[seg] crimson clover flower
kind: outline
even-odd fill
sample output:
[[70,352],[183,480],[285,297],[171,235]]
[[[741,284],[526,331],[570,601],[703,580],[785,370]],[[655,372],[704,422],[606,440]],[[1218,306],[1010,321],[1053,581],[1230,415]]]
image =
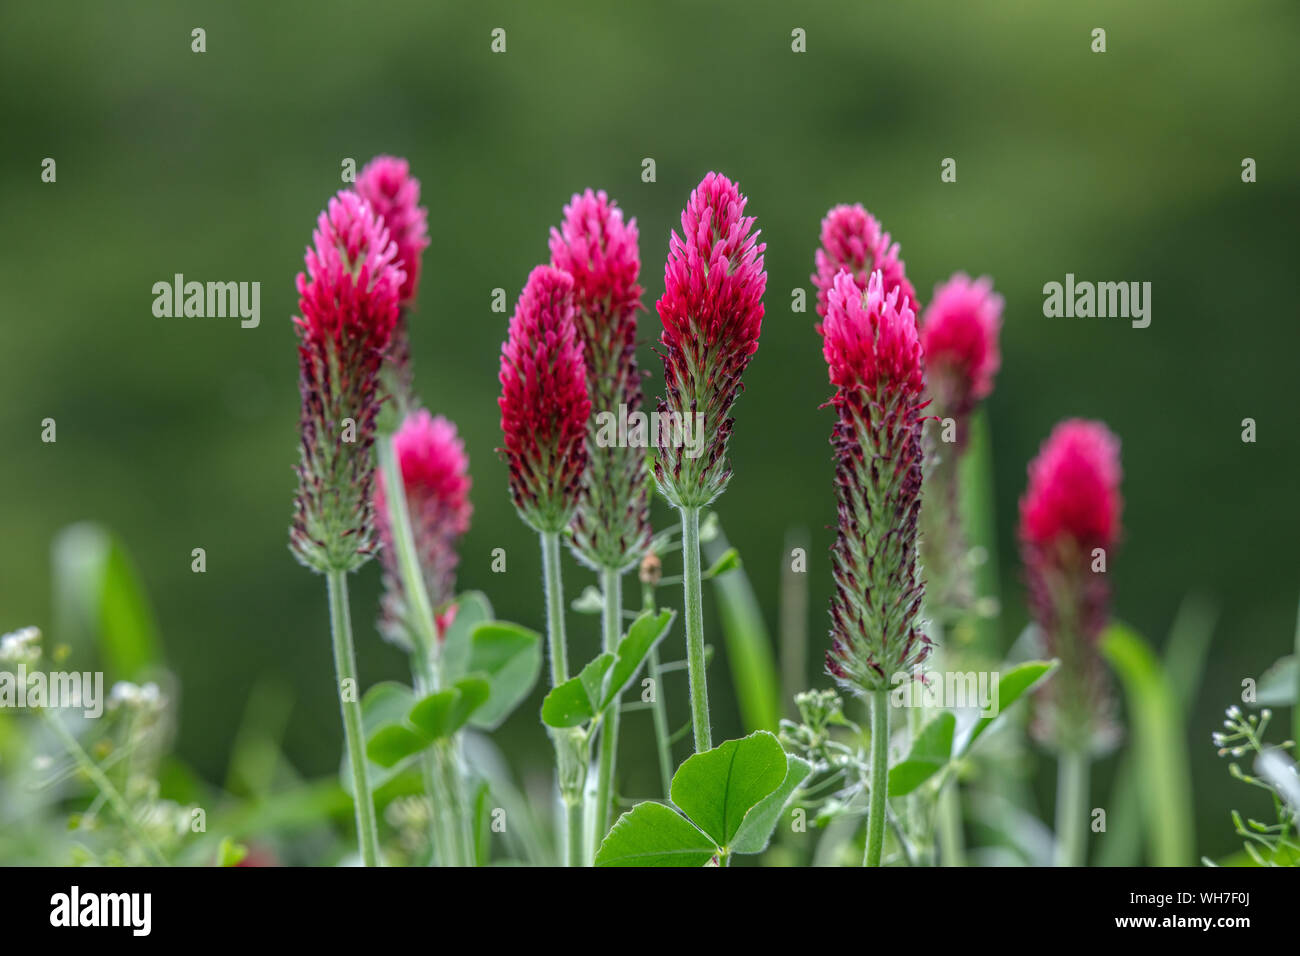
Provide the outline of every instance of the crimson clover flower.
[[829,295],[839,271],[847,271],[861,292],[866,292],[869,279],[874,272],[881,271],[885,296],[897,288],[901,290],[899,308],[907,307],[916,315],[920,310],[915,290],[906,275],[904,263],[899,256],[899,243],[892,243],[888,232],[884,232],[879,222],[859,203],[851,206],[842,204],[829,210],[821,225],[821,245],[815,254],[816,272],[810,277],[817,291],[816,312],[821,319],[826,319]]
[[1020,502],[1019,536],[1030,607],[1048,652],[1061,659],[1060,675],[1045,687],[1035,735],[1066,750],[1086,751],[1105,747],[1115,736],[1108,678],[1096,645],[1109,617],[1110,592],[1105,564],[1120,538],[1122,502],[1119,440],[1103,423],[1073,419],[1058,423],[1028,468],[1028,486]]
[[420,182],[410,174],[408,161],[381,154],[366,164],[356,182],[355,189],[382,220],[397,248],[397,263],[405,274],[398,296],[401,308],[389,349],[390,389],[402,411],[415,405],[407,311],[415,300],[420,278],[422,253],[428,246],[427,209],[420,206]]
[[320,572],[354,570],[371,557],[374,547],[371,491],[374,469],[371,455],[379,406],[378,377],[398,317],[398,296],[405,274],[396,262],[397,248],[375,211],[355,191],[340,191],[320,216],[305,258],[306,273],[296,276],[301,316],[294,321],[299,341],[299,383],[301,399],[299,484],[291,533],[291,548],[300,562]]
[[999,337],[1003,299],[993,291],[992,280],[986,277],[974,280],[959,272],[947,282],[939,285],[921,320],[921,341],[925,356],[927,381],[939,413],[960,419],[968,416],[975,406],[992,392],[994,378],[1000,366]]
[[642,390],[635,355],[638,310],[643,289],[637,282],[640,265],[636,219],[624,222],[622,210],[602,192],[587,190],[564,207],[564,223],[550,235],[551,265],[568,273],[573,279],[576,331],[582,346],[592,410],[587,443],[587,465],[572,526],[572,546],[577,556],[593,568],[623,571],[635,564],[649,545],[650,533],[648,495],[644,476],[645,446],[618,440],[617,427],[642,407]]
[[762,260],[766,245],[758,242],[754,218],[743,215],[747,200],[727,177],[711,171],[693,192],[681,218],[682,234],[671,234],[669,256],[665,266],[665,291],[656,306],[664,328],[660,337],[665,367],[665,396],[658,403],[660,429],[654,471],[657,484],[667,499],[677,508],[698,508],[708,504],[725,489],[731,474],[724,456],[734,421],[728,414],[742,387],[741,378],[758,346],[763,314],[762,296],[767,282]]
[[512,499],[522,519],[540,533],[557,533],[567,526],[576,509],[587,460],[586,437],[591,408],[582,349],[574,319],[574,281],[568,273],[550,266],[538,266],[531,272],[516,307],[502,351],[499,378],[502,388],[499,404]]
[[[459,558],[455,545],[469,528],[471,518],[469,463],[454,423],[420,408],[408,415],[392,439],[401,474],[416,552],[429,599],[436,609],[454,597],[455,573]],[[392,642],[410,651],[414,646],[408,634],[409,609],[390,523],[383,471],[377,473],[374,496],[374,506],[382,548],[380,554],[384,572],[385,593],[382,599],[381,633]],[[445,621],[439,619],[438,636],[443,634]]]
[[1003,299],[994,292],[991,278],[972,279],[960,272],[937,288],[920,321],[920,338],[925,358],[927,388],[937,414],[928,421],[924,436],[927,463],[922,520],[922,558],[926,570],[929,612],[938,613],[961,612],[972,604],[975,588],[967,541],[961,518],[958,463],[969,441],[970,417],[978,404],[991,393],[1000,362],[999,337]]
[[931,646],[918,621],[924,587],[917,573],[917,531],[922,481],[921,411],[924,405],[922,359],[914,315],[900,287],[885,294],[882,271],[872,273],[864,296],[849,271],[840,270],[828,291],[826,316],[822,328],[824,354],[835,393],[830,402],[838,416],[830,441],[835,450],[838,529],[832,556],[836,590],[831,602],[831,648],[826,657],[828,671],[846,688],[862,696],[891,688],[895,674],[910,672],[928,656]]

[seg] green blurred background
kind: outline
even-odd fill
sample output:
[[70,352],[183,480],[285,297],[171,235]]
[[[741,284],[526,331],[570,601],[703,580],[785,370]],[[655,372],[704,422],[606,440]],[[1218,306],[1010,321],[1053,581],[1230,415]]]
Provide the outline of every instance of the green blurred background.
[[[1026,462],[1058,418],[1101,417],[1123,438],[1126,543],[1111,565],[1117,613],[1160,645],[1184,594],[1206,594],[1222,609],[1190,729],[1200,853],[1236,848],[1226,812],[1240,794],[1208,742],[1224,708],[1292,643],[1297,592],[1296,298],[1298,7],[1294,2],[1058,3],[592,4],[316,2],[6,4],[0,11],[0,170],[4,255],[0,257],[0,436],[0,629],[51,622],[50,540],[67,523],[92,518],[115,528],[132,552],[154,601],[168,657],[182,684],[179,754],[210,779],[220,781],[245,702],[257,681],[274,681],[293,701],[286,751],[305,775],[332,773],[341,751],[322,581],[294,564],[286,545],[298,426],[292,285],[317,212],[340,185],[340,162],[386,152],[407,156],[422,184],[432,235],[413,332],[418,392],[460,426],[473,464],[475,520],[464,543],[460,585],[488,590],[500,616],[540,626],[540,564],[534,538],[511,510],[498,457],[496,357],[508,317],[490,311],[491,289],[504,286],[512,304],[572,191],[603,186],[640,224],[646,304],[640,356],[656,395],[662,367],[650,348],[668,236],[692,187],[711,168],[738,179],[767,242],[768,312],[731,443],[735,477],[718,510],[774,628],[785,531],[810,529],[810,674],[819,673],[833,511],[826,376],[810,314],[791,314],[791,289],[808,287],[820,219],[832,203],[862,201],[897,239],[921,298],[956,269],[992,275],[1006,302],[1002,370],[988,407],[992,428],[1005,648],[1025,624],[1013,525]],[[180,271],[187,279],[262,282],[262,327],[244,331],[234,319],[155,319],[150,286]],[[1081,279],[1153,282],[1153,323],[1042,317],[1042,286],[1070,272]],[[354,582],[362,683],[404,676],[406,663],[371,627],[379,577],[372,564]],[[517,764],[544,772],[551,755],[530,703],[497,736]],[[624,721],[630,792],[655,787],[649,716]],[[712,695],[717,739],[743,730],[725,668],[715,662]],[[596,619],[572,618],[576,660],[596,646]],[[490,574],[490,552],[507,549],[508,574]],[[940,183],[942,158],[957,159],[958,183]],[[567,563],[570,598],[591,577]],[[1242,418],[1257,419],[1258,443],[1241,443]],[[43,418],[57,419],[57,444],[39,441]],[[1090,52],[1092,28],[1107,29],[1107,53]],[[40,182],[42,158],[57,159],[57,183]],[[507,29],[507,53],[489,52],[494,27]],[[1258,161],[1258,183],[1241,182],[1242,158]],[[190,572],[192,548],[206,548],[207,573]],[[190,52],[192,28],[206,29],[207,53]],[[642,158],[655,158],[658,182],[641,182]],[[791,52],[792,28],[807,31],[807,53]]]

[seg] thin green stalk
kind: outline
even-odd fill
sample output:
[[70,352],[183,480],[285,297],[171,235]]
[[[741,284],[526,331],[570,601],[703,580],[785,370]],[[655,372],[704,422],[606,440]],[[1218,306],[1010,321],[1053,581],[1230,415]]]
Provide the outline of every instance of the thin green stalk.
[[87,775],[122,819],[128,831],[144,849],[154,865],[167,866],[167,861],[156,844],[140,826],[125,799],[102,770],[90,757],[52,711],[43,707],[42,712],[51,728],[82,771]]
[[543,563],[543,574],[547,622],[548,645],[550,654],[552,688],[568,680],[567,653],[558,532],[540,532]]
[[702,574],[700,560],[699,525],[699,509],[695,507],[682,507],[681,512],[683,535],[682,543],[684,604],[689,682],[695,749],[697,753],[712,749],[704,645],[702,605]]
[[[436,691],[444,682],[436,656],[438,642],[433,609],[416,549],[400,466],[391,435],[383,435],[377,441],[379,462],[383,474],[394,548],[407,607],[413,647],[412,668],[415,687],[421,696]],[[450,866],[468,866],[474,864],[474,854],[465,852],[466,840],[472,838],[468,816],[464,803],[464,780],[463,765],[454,752],[450,757],[426,753],[421,759],[426,786],[433,805],[431,833],[440,851],[440,863]]]
[[[583,798],[587,745],[577,745],[573,735],[576,731],[550,730],[556,752],[557,781],[566,812],[565,866],[581,866],[583,859]],[[544,531],[540,533],[543,563],[543,578],[546,609],[548,642],[551,664],[552,687],[557,686],[568,680],[567,651],[558,531]]]
[[[378,833],[364,745],[361,704],[357,692],[357,673],[350,615],[346,571],[332,570],[327,573],[331,628],[338,690],[353,784],[356,819],[361,854],[364,866],[377,866],[379,861]],[[343,685],[350,680],[353,690],[351,694],[344,693]]]
[[1058,762],[1057,812],[1056,817],[1057,865],[1071,867],[1085,865],[1086,853],[1087,813],[1087,803],[1089,791],[1089,757],[1084,751],[1074,749],[1061,752]]
[[433,787],[435,830],[439,835],[443,866],[473,866],[475,859],[472,830],[469,824],[470,816],[463,784],[458,743],[455,738],[437,741],[429,755],[431,766],[430,782]]
[[958,783],[955,779],[945,785],[942,785],[938,795],[936,810],[938,823],[941,865],[951,867],[965,867],[964,838],[962,823],[960,795]]
[[383,435],[377,442],[379,462],[383,475],[393,542],[402,580],[403,594],[407,602],[413,630],[412,638],[418,655],[416,663],[418,668],[417,676],[427,681],[429,691],[437,690],[438,686],[437,674],[432,662],[438,645],[434,621],[434,614],[415,546],[402,475],[391,435]]
[[[607,832],[613,793],[613,780],[617,759],[618,738],[621,719],[621,693],[613,701],[605,712],[600,733],[599,763],[592,832],[591,851],[593,858]],[[622,598],[621,576],[616,570],[604,569],[600,573],[604,602],[602,615],[603,651],[615,653],[621,634]]]
[[580,801],[566,802],[566,830],[565,867],[583,867],[583,805]]
[[[670,790],[672,773],[671,738],[664,695],[660,657],[657,645],[650,650],[648,662],[648,672],[652,682],[653,689],[652,712],[658,758],[664,798],[668,798]],[[654,587],[648,583],[643,585],[643,610],[653,611],[655,607]]]
[[890,710],[888,690],[872,691],[870,700],[871,712],[871,768],[867,835],[863,866],[879,866],[882,857],[887,789]]

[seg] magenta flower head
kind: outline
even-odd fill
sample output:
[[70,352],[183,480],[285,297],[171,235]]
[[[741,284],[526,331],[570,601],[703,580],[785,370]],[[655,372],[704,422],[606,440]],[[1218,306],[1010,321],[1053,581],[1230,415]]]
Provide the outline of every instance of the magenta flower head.
[[[454,425],[445,418],[431,416],[427,410],[420,409],[408,415],[392,439],[401,473],[415,546],[429,599],[435,608],[446,604],[454,595],[456,568],[459,560],[456,544],[469,528],[472,509],[469,499],[471,483],[465,449]],[[385,592],[381,604],[380,631],[388,640],[409,651],[415,647],[408,633],[409,611],[390,523],[384,475],[380,470],[375,483],[374,506],[382,548]]]
[[889,234],[883,231],[878,221],[859,203],[852,206],[842,204],[832,208],[821,223],[821,245],[815,255],[816,272],[811,278],[817,290],[816,314],[824,320],[827,314],[829,295],[839,271],[847,270],[860,292],[866,293],[869,277],[876,271],[881,271],[884,293],[887,297],[896,288],[900,290],[899,308],[909,308],[915,315],[920,310],[914,287],[906,277],[904,264],[899,255],[899,245],[891,242]]
[[895,675],[912,672],[929,655],[930,645],[918,622],[923,590],[917,571],[917,531],[922,485],[921,411],[924,405],[922,355],[914,316],[899,287],[885,294],[881,271],[872,273],[864,296],[850,273],[841,269],[828,291],[823,348],[831,383],[837,388],[831,402],[839,415],[830,440],[835,450],[838,532],[832,555],[836,589],[831,604],[831,648],[826,657],[828,671],[846,688],[862,696],[893,687]]
[[499,402],[504,443],[503,451],[509,466],[511,496],[522,519],[540,533],[555,533],[567,526],[576,509],[587,460],[586,439],[591,404],[587,388],[585,363],[574,320],[574,281],[568,273],[550,266],[538,266],[530,274],[510,323],[507,341],[503,344],[499,378],[503,389]]
[[406,311],[413,303],[418,289],[422,254],[429,244],[427,225],[427,210],[419,205],[420,182],[410,175],[407,160],[386,156],[377,156],[364,167],[356,183],[356,190],[382,220],[397,248],[397,263],[406,275],[399,292],[399,303],[402,308],[395,326],[390,347],[385,386],[395,399],[400,414],[417,404],[414,396],[410,342]]
[[294,320],[299,340],[299,382],[302,401],[299,483],[290,546],[301,563],[319,572],[355,570],[373,553],[372,456],[376,416],[379,410],[378,377],[398,314],[398,294],[405,275],[396,263],[396,246],[372,208],[353,191],[342,191],[320,216],[306,259],[306,273],[297,276],[301,317]]
[[926,360],[927,381],[940,413],[960,419],[969,415],[976,405],[992,392],[994,377],[1000,366],[999,337],[1003,299],[993,291],[992,280],[986,277],[974,280],[959,272],[947,282],[938,286],[921,319],[921,341]]
[[1109,589],[1106,576],[1108,557],[1119,542],[1122,504],[1119,440],[1101,423],[1074,419],[1058,424],[1028,468],[1028,487],[1021,500],[1019,533],[1030,607],[1048,651],[1062,660],[1059,676],[1044,688],[1047,707],[1040,711],[1035,731],[1043,739],[1068,750],[1088,750],[1106,746],[1115,736],[1107,677],[1096,644],[1109,618]]
[[356,182],[355,190],[383,220],[397,249],[397,261],[406,274],[399,292],[399,304],[404,307],[413,303],[418,289],[423,251],[429,246],[426,209],[420,206],[420,182],[410,174],[408,162],[404,159],[383,155],[374,158],[364,167]]
[[552,230],[550,239],[551,265],[568,273],[573,278],[576,330],[582,345],[593,415],[589,424],[587,447],[588,462],[572,527],[572,546],[578,557],[593,568],[623,571],[637,563],[648,546],[650,537],[648,494],[644,478],[645,444],[619,439],[619,423],[634,421],[642,406],[642,389],[635,356],[637,316],[643,291],[637,280],[640,266],[636,220],[624,221],[622,211],[603,192],[594,193],[589,189],[566,205],[562,227]]
[[743,215],[747,200],[728,178],[711,171],[693,192],[681,218],[682,234],[672,233],[665,271],[665,293],[656,305],[664,328],[660,338],[665,366],[665,397],[658,402],[660,433],[655,437],[659,448],[654,467],[656,483],[669,502],[680,509],[706,506],[724,490],[731,474],[724,456],[734,420],[728,414],[742,387],[741,377],[758,347],[763,314],[762,298],[767,280],[762,261],[766,245],[758,242],[754,218]]

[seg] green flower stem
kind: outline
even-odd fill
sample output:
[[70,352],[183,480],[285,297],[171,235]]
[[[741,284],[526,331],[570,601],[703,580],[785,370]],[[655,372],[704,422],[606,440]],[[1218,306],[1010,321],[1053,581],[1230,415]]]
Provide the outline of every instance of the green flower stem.
[[[672,772],[671,745],[660,659],[657,645],[650,650],[648,661],[648,673],[653,683],[653,691],[652,712],[658,758],[664,797],[668,798],[670,791]],[[655,595],[653,585],[643,584],[643,610],[653,611],[655,607]]]
[[570,867],[582,867],[584,858],[583,849],[583,826],[584,808],[581,801],[566,802],[566,833],[565,866]]
[[965,867],[964,838],[962,822],[959,783],[954,779],[939,790],[936,810],[937,814],[942,865],[950,867]]
[[567,652],[558,532],[540,532],[542,550],[544,587],[547,619],[547,632],[551,666],[552,688],[568,680]]
[[129,833],[143,848],[154,865],[166,866],[168,862],[154,841],[141,827],[123,796],[112,783],[104,772],[85,751],[49,708],[42,708],[41,712],[49,726],[80,768],[95,785],[122,819]]
[[[583,858],[583,796],[586,767],[582,753],[589,749],[575,740],[573,731],[551,730],[551,737],[556,750],[557,781],[566,812],[565,866],[581,866]],[[558,531],[544,531],[540,533],[543,566],[543,578],[546,609],[548,643],[551,666],[552,688],[568,680],[567,649]]]
[[[327,572],[327,581],[335,667],[346,742],[353,781],[355,813],[362,860],[365,866],[377,866],[379,861],[378,833],[363,736],[362,710],[357,691],[357,673],[350,615],[346,572],[338,569]],[[343,684],[349,681],[353,684],[353,694],[343,693]]]
[[[611,703],[604,714],[600,735],[599,764],[593,821],[591,852],[593,858],[607,832],[613,793],[613,781],[617,758],[618,740],[621,718],[621,693]],[[603,635],[603,651],[615,653],[621,634],[622,604],[621,576],[616,570],[604,569],[600,573],[604,602],[602,617]]]
[[[417,694],[423,695],[436,691],[443,683],[437,654],[439,646],[433,609],[416,549],[400,466],[391,433],[380,436],[377,442],[379,462],[383,474],[394,548],[406,602],[413,646],[412,669]],[[456,747],[447,754],[426,753],[421,760],[426,786],[433,805],[431,833],[439,850],[440,862],[450,866],[470,866],[475,858],[470,844],[470,854],[466,855],[466,841],[473,839],[464,797],[465,787],[463,767]]]
[[1058,777],[1056,822],[1057,866],[1084,866],[1086,857],[1087,805],[1089,789],[1089,756],[1080,749],[1063,750],[1058,759]]
[[890,707],[888,690],[877,690],[872,692],[870,700],[871,714],[871,768],[867,835],[863,866],[879,866],[882,857],[888,776],[888,766]]
[[381,435],[377,442],[379,462],[383,475],[392,537],[402,581],[403,595],[407,603],[413,632],[412,637],[417,653],[417,676],[427,683],[427,693],[439,688],[433,659],[438,647],[433,610],[416,550],[405,493],[404,482],[395,450],[393,435]]
[[702,574],[700,560],[699,507],[682,507],[681,512],[683,535],[682,546],[684,603],[689,681],[695,748],[697,753],[712,749],[704,645],[702,605]]
[[476,859],[473,834],[470,824],[471,815],[467,803],[458,738],[438,740],[429,753],[431,793],[434,802],[435,832],[439,835],[442,864],[446,866],[473,866]]

